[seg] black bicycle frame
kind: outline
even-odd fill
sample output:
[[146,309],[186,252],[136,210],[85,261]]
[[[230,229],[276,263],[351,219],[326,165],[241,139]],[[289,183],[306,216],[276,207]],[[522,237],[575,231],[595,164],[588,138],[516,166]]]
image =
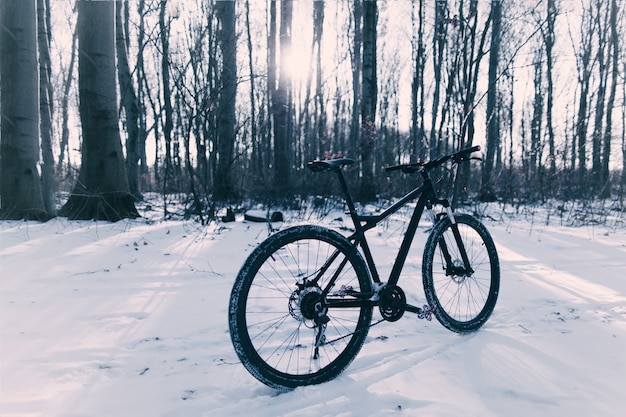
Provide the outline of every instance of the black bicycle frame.
[[388,217],[400,210],[405,204],[419,196],[418,200],[408,225],[398,253],[388,280],[388,285],[396,285],[398,282],[423,212],[426,207],[430,208],[434,204],[442,204],[449,207],[447,200],[439,200],[431,180],[426,172],[422,171],[423,184],[408,193],[398,201],[377,215],[359,215],[356,210],[354,202],[348,188],[343,172],[339,169],[337,173],[342,190],[345,195],[350,215],[355,226],[355,232],[347,238],[354,243],[355,247],[361,247],[373,281],[377,284],[381,282],[373,257],[365,236],[366,232]]
[[[434,204],[442,204],[451,218],[453,234],[460,250],[462,259],[465,266],[464,273],[468,274],[472,273],[467,255],[457,226],[454,220],[448,200],[438,198],[436,191],[428,174],[425,170],[420,171],[424,184],[414,189],[382,212],[376,215],[359,215],[349,190],[342,169],[336,170],[349,209],[346,214],[350,215],[355,227],[355,232],[347,238],[354,244],[354,252],[347,255],[342,261],[323,291],[324,297],[328,296],[341,272],[351,256],[361,247],[373,282],[378,284],[382,283],[379,275],[370,249],[365,236],[366,232],[388,217],[395,213],[410,201],[419,198],[410,220],[388,280],[387,285],[397,285],[425,207],[430,209]],[[329,307],[359,307],[364,300],[353,300],[334,298],[326,301]],[[447,270],[450,275],[459,273],[458,268],[453,263],[446,244],[443,238],[440,244],[447,266]],[[327,261],[313,280],[309,281],[308,285],[316,285],[320,279],[339,255],[338,249]],[[421,311],[420,309],[409,305],[405,305],[406,310]],[[377,301],[370,299],[371,295],[367,293],[366,297],[376,305]]]

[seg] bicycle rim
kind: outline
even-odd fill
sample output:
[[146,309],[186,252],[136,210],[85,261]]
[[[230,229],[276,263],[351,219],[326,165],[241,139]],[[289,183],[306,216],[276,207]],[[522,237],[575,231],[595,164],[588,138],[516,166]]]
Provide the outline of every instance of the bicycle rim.
[[[425,262],[424,284],[428,301],[436,307],[436,316],[444,326],[454,331],[462,333],[476,330],[484,324],[493,312],[499,290],[499,263],[494,243],[490,235],[478,221],[468,216],[458,215],[457,220],[460,235],[472,269],[471,273],[454,272],[453,268],[463,268],[462,256],[452,230],[450,221],[446,219],[434,229],[432,238],[426,247],[430,254]],[[445,255],[447,250],[449,258]]]
[[[355,294],[369,293],[369,282],[363,280],[364,264],[360,256],[353,256],[345,263],[347,246],[336,242],[333,233],[319,233],[312,229],[302,229],[300,234],[296,231],[277,236],[267,247],[261,248],[250,268],[246,273],[248,282],[243,288],[245,301],[240,334],[243,356],[242,360],[250,372],[263,382],[271,386],[291,388],[297,386],[324,382],[335,377],[350,363],[363,344],[371,318],[371,307],[325,308],[323,313],[328,319],[324,332],[320,333],[320,325],[315,319],[315,304],[324,305],[322,294],[331,278],[336,275],[336,284],[330,291],[326,299],[356,300]],[[329,263],[338,249],[342,253]]]

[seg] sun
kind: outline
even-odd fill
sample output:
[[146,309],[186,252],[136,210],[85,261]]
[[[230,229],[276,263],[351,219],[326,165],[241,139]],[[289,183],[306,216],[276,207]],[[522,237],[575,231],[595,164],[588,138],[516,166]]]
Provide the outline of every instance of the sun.
[[284,68],[286,72],[286,76],[293,82],[297,83],[301,82],[305,82],[310,73],[310,52],[305,48],[301,48],[294,46],[292,46],[291,50],[286,53],[285,60],[282,64],[282,68]]

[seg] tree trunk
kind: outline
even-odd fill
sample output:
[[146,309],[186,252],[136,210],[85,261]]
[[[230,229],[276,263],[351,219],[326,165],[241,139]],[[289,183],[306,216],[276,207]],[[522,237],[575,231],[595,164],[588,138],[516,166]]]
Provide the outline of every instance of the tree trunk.
[[411,137],[412,141],[411,154],[412,161],[424,160],[426,156],[427,143],[425,143],[425,91],[424,78],[426,59],[426,55],[424,43],[424,0],[419,0],[417,15],[415,17],[415,3],[412,4],[413,18],[412,20],[414,25],[417,18],[417,35],[414,34],[413,44],[414,56],[414,71],[412,83],[412,97],[411,104],[412,122]]
[[[612,0],[610,12],[610,41],[612,65],[611,74],[611,85],[607,102],[607,106],[606,125],[604,134],[603,145],[602,177],[606,182],[610,177],[609,164],[611,149],[613,118],[612,118],[614,109],[617,87],[620,82],[619,74],[620,52],[620,36],[618,32],[617,19],[618,13],[617,0]],[[610,187],[606,187],[603,197],[610,197]],[[623,161],[625,167],[626,161]]]
[[500,134],[497,99],[498,95],[497,80],[498,76],[499,56],[501,41],[502,0],[492,0],[492,21],[491,44],[489,55],[488,84],[487,101],[487,136],[485,157],[483,163],[481,198],[482,201],[495,201],[495,194],[493,180],[493,170],[495,163],[496,150],[499,148]]
[[50,215],[45,210],[37,164],[39,160],[39,97],[37,51],[37,20],[35,0],[0,1],[0,86],[2,117],[0,136],[0,219],[28,219],[47,220]]
[[137,93],[138,117],[138,139],[139,165],[140,189],[145,189],[150,187],[149,174],[149,169],[147,164],[146,147],[146,141],[148,133],[147,118],[147,107],[146,103],[149,99],[147,92],[147,84],[144,61],[145,33],[145,0],[138,0],[137,7],[139,18],[139,22],[137,34],[137,42],[138,48],[136,59]]
[[115,221],[125,218],[134,218],[139,217],[128,185],[120,136],[116,92],[115,41],[115,2],[78,1],[79,73],[79,108],[83,138],[81,167],[78,180],[69,198],[58,214],[73,219],[93,219]]
[[334,150],[330,148],[330,143],[326,135],[326,112],[324,98],[324,87],[322,59],[322,44],[325,6],[323,1],[314,2],[314,26],[313,30],[314,48],[316,52],[315,59],[316,74],[315,89],[315,127],[313,135],[318,144],[316,155],[313,156],[319,157]]
[[63,81],[63,94],[61,100],[62,126],[61,130],[60,151],[57,167],[57,175],[62,174],[64,170],[63,167],[66,153],[67,151],[68,167],[67,172],[69,176],[71,161],[69,151],[69,115],[70,95],[72,83],[74,79],[74,69],[76,60],[77,38],[77,30],[75,29],[72,35],[72,40],[70,56],[70,61],[66,71],[65,77]]
[[547,0],[547,28],[544,36],[544,40],[546,51],[546,68],[547,90],[546,94],[547,98],[546,119],[546,126],[548,138],[549,156],[549,164],[550,180],[556,174],[556,160],[555,137],[553,123],[554,89],[554,84],[553,75],[554,71],[553,56],[553,48],[555,41],[555,23],[557,15],[555,0]]
[[222,56],[221,71],[221,85],[219,97],[217,125],[218,135],[218,149],[216,173],[214,187],[214,197],[219,200],[225,200],[235,196],[231,167],[234,161],[236,113],[237,71],[237,45],[235,2],[223,1],[216,4],[219,23],[219,28],[217,36]]
[[542,130],[543,111],[544,105],[543,101],[544,97],[543,84],[542,59],[542,55],[541,51],[537,51],[537,57],[534,66],[534,85],[533,112],[531,122],[531,137],[530,160],[530,170],[531,180],[534,181],[541,164],[541,150],[542,146],[541,139],[543,135]]
[[376,200],[376,188],[373,176],[374,166],[374,153],[377,138],[376,125],[377,87],[377,65],[376,52],[378,8],[376,0],[364,1],[363,8],[363,57],[362,78],[360,147],[361,167],[361,178],[359,196],[359,200],[364,202]]
[[139,144],[139,126],[138,122],[139,118],[139,112],[135,90],[128,61],[126,42],[128,35],[125,30],[122,18],[122,12],[128,0],[125,0],[124,4],[120,1],[116,1],[116,50],[118,62],[118,76],[121,98],[121,103],[125,113],[126,121],[127,138],[126,143],[126,167],[130,192],[137,201],[143,200],[139,186],[139,163],[140,159]]
[[602,2],[598,1],[595,5],[595,26],[597,31],[598,38],[596,43],[597,49],[595,60],[597,64],[598,87],[596,89],[597,98],[595,102],[594,127],[592,134],[592,186],[595,194],[599,193],[604,185],[605,179],[602,178],[602,157],[603,123],[605,119],[605,115],[606,95],[609,75],[608,56],[607,51],[608,45],[608,33],[610,29],[607,22],[603,17]]
[[166,21],[167,0],[160,0],[159,26],[161,45],[161,72],[163,104],[162,110],[164,114],[163,125],[163,131],[165,147],[164,173],[163,180],[163,192],[166,193],[170,190],[168,188],[173,176],[172,134],[173,128],[173,108],[171,98],[170,72],[169,35],[169,22]]
[[37,0],[38,40],[39,51],[40,109],[40,126],[42,157],[43,163],[41,167],[42,187],[42,193],[45,207],[47,212],[53,215],[56,211],[54,199],[54,194],[56,190],[55,171],[55,166],[52,142],[53,138],[52,116],[53,112],[53,86],[51,82],[50,33],[49,34],[50,22],[50,5],[49,0]]
[[434,86],[431,111],[431,123],[429,147],[429,156],[431,159],[437,156],[438,149],[437,118],[438,118],[441,95],[443,68],[447,32],[445,18],[447,11],[447,0],[436,0],[435,5],[435,21],[432,62],[433,62]]
[[274,181],[278,195],[282,197],[289,192],[291,186],[290,141],[292,109],[291,96],[291,79],[288,68],[288,61],[291,51],[291,35],[293,0],[281,0],[280,27],[279,33],[280,41],[280,75],[278,79],[278,86],[274,93],[273,100],[274,132],[274,154],[275,174]]
[[249,0],[246,0],[245,5],[246,30],[247,40],[248,65],[250,80],[250,132],[252,148],[252,153],[251,157],[252,161],[252,170],[253,178],[261,178],[263,170],[263,149],[260,145],[257,130],[257,123],[256,112],[257,114],[256,93],[256,73],[254,65],[253,49],[250,20],[250,7]]
[[354,0],[353,11],[353,24],[354,28],[353,43],[353,50],[351,55],[352,75],[352,106],[351,119],[348,149],[349,147],[349,154],[357,152],[360,138],[360,115],[361,89],[362,62],[361,53],[363,41],[362,29],[363,11],[362,0]]
[[[579,97],[578,110],[575,129],[575,138],[577,147],[576,151],[578,158],[578,180],[581,191],[585,188],[586,172],[586,151],[588,124],[588,105],[590,85],[591,71],[592,37],[593,31],[591,21],[592,17],[583,15],[583,22],[581,26],[581,50],[577,53],[578,69]],[[584,12],[589,14],[589,11]]]

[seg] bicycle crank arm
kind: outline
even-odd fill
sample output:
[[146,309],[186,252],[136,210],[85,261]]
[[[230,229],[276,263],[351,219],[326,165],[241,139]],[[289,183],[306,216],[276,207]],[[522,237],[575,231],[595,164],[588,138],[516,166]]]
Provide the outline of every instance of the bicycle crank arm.
[[422,308],[408,304],[399,300],[394,300],[394,302],[392,302],[392,306],[395,308],[401,309],[407,312],[418,314],[422,314]]
[[404,310],[403,311],[417,314],[419,319],[425,319],[431,321],[433,315],[436,310],[435,306],[424,305],[421,308],[407,303],[400,300],[393,300],[392,303],[393,307]]

